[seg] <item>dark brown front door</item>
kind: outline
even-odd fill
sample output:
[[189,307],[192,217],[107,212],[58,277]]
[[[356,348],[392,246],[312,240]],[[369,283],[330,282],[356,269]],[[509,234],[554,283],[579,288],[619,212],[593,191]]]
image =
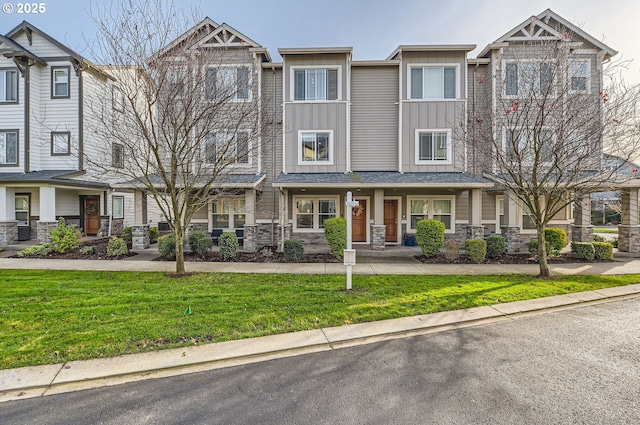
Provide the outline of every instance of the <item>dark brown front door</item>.
[[384,223],[386,227],[385,236],[385,242],[398,242],[397,235],[397,200],[384,200]]
[[352,212],[352,242],[366,242],[366,200],[358,200],[359,206],[354,208]]
[[100,198],[85,198],[85,233],[88,235],[96,235],[99,229],[100,215],[99,216]]

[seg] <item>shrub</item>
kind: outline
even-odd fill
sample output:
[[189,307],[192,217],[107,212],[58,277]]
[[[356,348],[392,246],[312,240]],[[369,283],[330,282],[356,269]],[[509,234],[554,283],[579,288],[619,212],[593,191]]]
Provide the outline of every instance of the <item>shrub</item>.
[[3,250],[3,248],[0,244],[0,252],[4,251]]
[[596,242],[607,242],[607,239],[603,236],[595,234],[593,236],[593,241]]
[[606,242],[594,242],[592,243],[594,250],[594,258],[598,260],[613,260],[613,244]]
[[499,235],[493,235],[488,237],[486,241],[487,245],[487,257],[492,258],[496,258],[506,253],[506,245],[505,238]]
[[175,258],[176,254],[176,246],[175,237],[173,233],[171,233],[158,238],[158,250],[160,254],[167,258]]
[[444,243],[444,256],[447,261],[453,261],[457,260],[460,256],[460,243],[455,240],[449,240]]
[[485,240],[479,239],[467,239],[465,242],[465,247],[466,255],[475,263],[481,263],[485,260],[487,252],[487,244]]
[[149,227],[149,236],[151,241],[157,241],[159,234],[158,227],[154,226],[150,226],[152,227]]
[[238,238],[235,232],[224,232],[219,236],[219,241],[220,253],[223,260],[227,260],[232,259],[236,257],[239,246]]
[[53,250],[51,244],[44,244],[42,245],[34,245],[30,247],[26,248],[22,250],[17,253],[18,257],[43,256],[50,254]]
[[63,253],[69,250],[77,249],[79,245],[78,242],[81,236],[81,233],[79,229],[72,225],[66,225],[65,218],[61,217],[59,219],[58,226],[54,229],[49,230],[51,237],[51,250],[55,252]]
[[545,228],[544,231],[545,235],[545,239],[550,245],[552,249],[552,255],[558,255],[560,250],[562,250],[567,244],[567,235],[565,230],[558,228],[552,227],[550,228]]
[[590,242],[571,242],[571,249],[574,254],[577,258],[586,260],[591,261],[595,258],[595,250],[593,244]]
[[192,249],[195,242],[201,239],[208,238],[205,232],[198,230],[194,230],[189,233],[187,237],[187,241],[190,247],[191,245]]
[[618,248],[618,237],[614,237],[610,242],[614,248]]
[[130,226],[126,226],[128,227],[124,227],[122,233],[122,239],[128,243],[131,243],[132,241],[132,227]]
[[195,239],[191,244],[191,251],[196,253],[201,257],[205,257],[208,252],[210,251],[213,246],[213,242],[211,238],[205,235],[204,237],[199,239]]
[[416,225],[416,241],[421,248],[424,255],[428,257],[439,253],[443,245],[445,237],[445,227],[443,223],[434,219],[429,219],[427,220],[420,220]]
[[109,240],[107,247],[107,257],[113,257],[122,255],[126,255],[128,253],[128,249],[126,241],[123,238],[114,237]]
[[95,246],[85,246],[81,248],[80,249],[80,253],[83,255],[94,255],[96,254],[96,250]]
[[[538,241],[537,239],[533,239],[527,244],[529,253],[537,259],[538,257]],[[557,255],[557,250],[554,254],[554,249],[548,241],[545,241],[545,245],[547,256],[547,257]]]
[[347,223],[346,219],[338,217],[331,218],[324,221],[325,232],[325,237],[330,247],[331,253],[334,256],[338,259],[342,259],[345,250],[347,246]]
[[304,247],[301,241],[297,240],[284,240],[284,258],[286,262],[299,262],[303,259],[304,253]]
[[264,246],[260,252],[263,257],[268,258],[272,257],[273,256],[273,252],[270,247]]

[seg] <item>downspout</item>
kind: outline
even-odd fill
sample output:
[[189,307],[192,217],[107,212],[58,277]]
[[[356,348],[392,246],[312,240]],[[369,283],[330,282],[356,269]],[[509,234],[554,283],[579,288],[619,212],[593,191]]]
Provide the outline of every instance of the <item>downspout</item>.
[[27,59],[24,66],[25,96],[25,106],[24,119],[25,133],[24,138],[25,144],[24,151],[25,149],[24,158],[24,172],[29,174],[30,170],[30,65],[29,60]]
[[83,89],[83,78],[82,69],[79,63],[76,70],[78,79],[78,170],[83,172],[84,168],[84,111],[83,102],[84,98]]

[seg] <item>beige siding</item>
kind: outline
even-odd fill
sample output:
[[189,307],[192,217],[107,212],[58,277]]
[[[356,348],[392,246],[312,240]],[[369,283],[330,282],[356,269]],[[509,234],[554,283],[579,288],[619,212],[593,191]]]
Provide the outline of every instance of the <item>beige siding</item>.
[[496,192],[491,192],[483,191],[482,202],[482,220],[497,220],[496,213]]
[[352,67],[351,86],[351,168],[355,171],[398,171],[398,68],[394,66],[382,67]]
[[262,186],[262,191],[256,200],[256,220],[277,220],[279,215],[278,205],[279,199],[278,189],[272,187],[272,183],[282,170],[282,68],[264,68],[262,75],[263,126],[262,141],[262,169],[267,174]]
[[47,40],[36,33],[32,33],[32,42],[30,42],[25,32],[23,33],[13,39],[15,41],[37,56],[42,57],[56,57],[69,56],[69,53],[59,48],[51,43]]
[[316,55],[286,55],[284,63],[285,74],[284,78],[286,82],[285,89],[285,101],[292,101],[293,98],[291,90],[293,81],[292,67],[300,67],[311,68],[316,67],[320,68],[326,66],[333,66],[337,65],[341,67],[341,73],[339,73],[339,79],[342,89],[339,93],[339,99],[343,100],[347,99],[348,63],[346,54],[318,54]]
[[458,65],[458,73],[456,82],[457,86],[458,98],[461,99],[465,98],[466,70],[466,52],[462,51],[452,51],[450,52],[403,52],[402,59],[402,93],[403,99],[409,99],[408,93],[409,81],[409,77],[408,68],[413,64],[437,64]]
[[455,216],[456,221],[468,221],[469,217],[469,191],[465,191],[460,193],[456,197],[456,218]]

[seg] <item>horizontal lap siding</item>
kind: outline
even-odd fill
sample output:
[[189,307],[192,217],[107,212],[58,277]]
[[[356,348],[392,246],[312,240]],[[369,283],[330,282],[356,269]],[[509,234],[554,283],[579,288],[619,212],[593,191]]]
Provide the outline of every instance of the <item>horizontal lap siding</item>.
[[372,67],[352,67],[351,96],[351,153],[352,169],[356,171],[394,171],[398,169],[398,68],[386,66],[378,68]]

